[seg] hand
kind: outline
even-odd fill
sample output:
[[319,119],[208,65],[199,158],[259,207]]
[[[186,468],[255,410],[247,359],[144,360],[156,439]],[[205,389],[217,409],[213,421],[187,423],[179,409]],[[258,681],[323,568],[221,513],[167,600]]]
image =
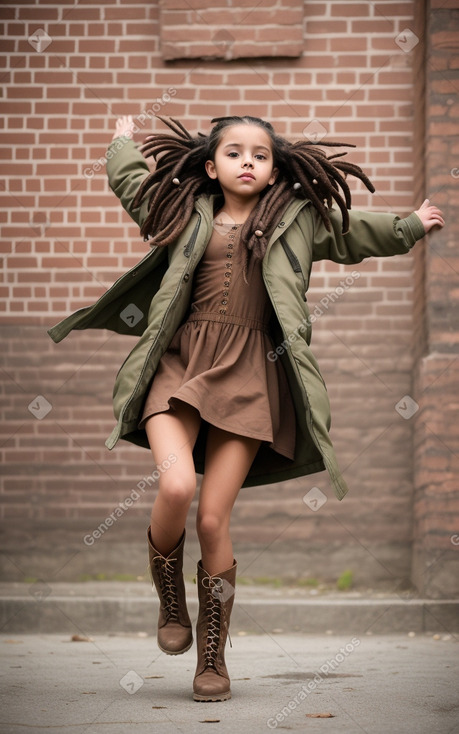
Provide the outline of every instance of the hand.
[[122,135],[131,138],[136,127],[134,123],[131,115],[127,116],[123,116],[117,119],[116,124],[116,130],[114,134],[112,140]]
[[429,199],[426,199],[415,213],[420,218],[426,232],[427,233],[435,227],[442,228],[445,224],[442,211],[435,206],[431,205]]

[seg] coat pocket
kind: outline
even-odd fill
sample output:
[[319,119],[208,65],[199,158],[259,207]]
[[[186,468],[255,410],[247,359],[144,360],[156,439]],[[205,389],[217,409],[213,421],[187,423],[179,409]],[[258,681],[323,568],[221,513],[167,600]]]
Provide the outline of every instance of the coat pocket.
[[281,236],[280,240],[283,248],[286,254],[290,264],[294,272],[297,276],[301,278],[302,283],[303,287],[303,300],[306,301],[307,299],[306,295],[307,287],[307,283],[302,269],[299,260],[284,236]]
[[192,251],[194,247],[197,237],[201,223],[201,214],[198,213],[197,221],[190,238],[184,248],[184,253],[185,257],[190,257]]

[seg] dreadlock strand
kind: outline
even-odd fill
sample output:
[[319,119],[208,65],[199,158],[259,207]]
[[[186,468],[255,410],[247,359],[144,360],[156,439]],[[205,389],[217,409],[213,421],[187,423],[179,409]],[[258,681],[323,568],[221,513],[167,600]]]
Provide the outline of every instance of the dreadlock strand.
[[[306,165],[312,162],[312,168],[315,172],[317,184],[317,195],[313,199],[316,206],[327,229],[331,230],[331,225],[328,212],[323,203],[325,201],[329,210],[332,206],[332,201],[335,200],[341,210],[343,218],[343,231],[348,225],[347,203],[350,207],[350,201],[344,201],[339,191],[338,183],[334,176],[336,172],[333,164],[328,164],[327,156],[323,156],[320,162],[316,159],[311,159],[307,160],[304,153],[300,153],[300,157]],[[344,185],[345,189],[345,197],[347,197],[348,189],[347,185],[343,178],[338,174],[339,178]],[[322,196],[322,200],[318,206],[317,201]]]
[[[335,163],[331,163],[329,157],[323,156],[320,161],[315,157],[315,163],[320,165],[321,171],[317,181],[324,187],[324,197],[327,201],[327,205],[330,210],[332,203],[332,199],[336,202],[342,212],[343,222],[343,232],[347,231],[349,226],[349,218],[348,211],[351,207],[351,195],[349,187],[344,177],[340,174],[340,169],[344,174],[351,173],[370,186],[369,190],[374,189],[372,185],[363,172],[357,165],[342,161]],[[329,228],[329,216],[325,209],[319,206],[318,209],[327,228]],[[305,150],[298,149],[301,146],[298,146],[296,151],[307,165],[312,160],[308,158]],[[341,187],[344,197],[344,202],[342,196],[339,192],[339,187]]]
[[310,141],[305,140],[301,140],[290,144],[291,146],[300,147],[308,147],[314,150],[318,151],[321,149],[317,146],[324,147],[349,147],[354,148],[357,146],[354,144],[341,142],[327,141],[324,140],[317,143]]
[[156,117],[169,127],[172,131],[176,133],[179,137],[191,139],[192,137],[190,133],[186,129],[181,122],[174,118],[168,118],[160,115],[156,115]]
[[166,246],[175,241],[184,229],[183,220],[188,223],[194,208],[194,194],[192,193],[185,202],[185,205],[182,210],[177,211],[177,215],[174,221],[175,227],[169,231],[169,235],[165,238],[163,237],[161,243],[160,241],[161,246]]
[[[312,184],[311,181],[317,179],[313,178],[309,179],[303,171],[302,163],[306,163],[307,168],[312,171],[312,176],[319,175],[316,166],[310,166],[309,161],[305,160],[303,156],[296,154],[292,156],[292,167],[299,183],[300,183],[305,194],[310,198],[313,205],[318,211],[327,229],[330,229],[328,214],[324,204],[324,200],[330,200],[326,190],[327,188],[325,180],[321,186]],[[322,195],[322,199],[319,195],[320,191]]]
[[[186,154],[179,160],[177,164],[174,168],[171,175],[173,177],[179,177],[181,174],[183,169],[189,164],[193,165],[199,163],[199,157],[195,154],[198,152],[194,149]],[[198,160],[194,161],[191,159],[198,158]]]
[[[342,234],[347,234],[349,230],[349,212],[345,202],[339,192],[332,188],[331,187],[330,192],[332,198],[336,203],[341,211],[342,217]],[[331,207],[331,201],[329,205],[329,210]]]
[[[147,216],[140,233],[145,236],[150,235],[155,240],[161,239],[161,245],[169,244],[176,235],[177,222],[179,225],[184,206],[186,212],[190,207],[190,199],[192,205],[194,202],[194,192],[201,182],[190,180],[181,189],[178,193],[171,191],[167,197],[162,198],[158,196],[161,206],[155,206],[155,200],[150,210],[151,214]],[[171,199],[171,205],[168,207],[163,206],[167,199]],[[175,193],[175,197],[170,195]]]
[[158,145],[165,143],[172,145],[186,146],[189,141],[180,136],[180,138],[166,133],[159,132],[152,136],[147,137],[144,141],[141,146],[141,150],[145,150]]
[[146,146],[140,149],[140,151],[145,158],[154,157],[156,161],[163,160],[158,157],[163,153],[167,153],[169,157],[173,155],[178,156],[184,151],[184,145],[173,145],[165,141],[161,142],[156,141],[154,144]]
[[140,205],[140,203],[144,196],[147,190],[151,188],[154,182],[155,173],[151,172],[150,174],[147,174],[140,184],[133,201],[133,207],[135,208]]
[[[257,229],[251,233],[249,228],[246,241],[246,257],[244,271],[244,276],[245,280],[250,257],[250,253],[257,258],[262,259],[266,252],[271,235],[276,223],[279,212],[284,210],[291,199],[292,195],[290,191],[286,189],[278,198],[273,197],[276,192],[273,192],[273,196],[269,195],[269,197],[274,199],[276,203],[269,212],[269,217],[265,222],[260,219]],[[256,234],[257,230],[264,232],[261,236]],[[257,217],[254,217],[254,221],[257,221]]]
[[176,198],[177,192],[171,189],[163,195],[162,196],[159,188],[156,193],[154,191],[153,195],[158,199],[158,204],[157,206],[155,200],[153,200],[150,207],[151,215],[151,220],[148,221],[148,228],[150,234],[157,231],[160,222],[163,217],[164,211],[171,211],[170,207]]
[[360,167],[355,164],[346,161],[342,161],[335,164],[336,168],[339,168],[345,172],[355,176],[362,182],[371,193],[375,193],[375,189],[372,183]]
[[158,233],[153,233],[153,238],[161,238],[161,244],[169,244],[179,235],[183,228],[183,218],[187,222],[193,210],[196,192],[201,185],[199,181],[194,180],[189,182],[183,189],[179,198],[176,198],[168,208],[160,207],[161,214],[158,220]]
[[337,185],[338,183],[344,194],[346,206],[348,210],[351,206],[351,195],[349,187],[343,176],[339,172],[338,167],[332,163],[329,162],[329,159],[325,159],[323,164],[326,171],[329,175],[330,180],[334,186],[335,191],[338,192],[339,190]]
[[281,181],[277,187],[272,187],[265,196],[261,198],[245,225],[242,235],[246,240],[248,249],[252,251],[255,256],[260,258],[264,257],[268,243],[278,219],[279,214],[284,210],[288,202],[293,196],[287,181]]
[[311,182],[316,181],[315,185],[318,191],[324,191],[323,199],[330,186],[330,180],[320,161],[313,156],[311,156],[305,151],[299,151],[297,150],[292,158],[297,161],[300,169],[303,165],[306,169],[306,178],[308,178],[308,173],[311,178]]

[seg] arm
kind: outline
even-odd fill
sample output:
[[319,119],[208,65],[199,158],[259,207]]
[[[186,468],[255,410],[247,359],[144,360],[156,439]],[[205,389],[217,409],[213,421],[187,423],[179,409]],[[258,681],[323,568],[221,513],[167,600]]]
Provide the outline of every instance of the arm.
[[341,230],[342,226],[341,213],[337,210],[330,210],[329,215],[332,229],[328,232],[318,212],[314,208],[311,212],[313,219],[313,260],[327,259],[344,264],[353,264],[361,262],[365,258],[373,256],[381,257],[407,253],[415,243],[426,234],[426,230],[420,217],[414,212],[404,219],[393,214],[364,212],[352,210],[349,213],[350,225],[348,233],[343,235]]
[[147,162],[138,150],[138,146],[131,138],[133,125],[132,118],[119,118],[114,137],[107,150],[106,157],[107,161],[106,168],[110,187],[119,199],[123,207],[135,222],[140,226],[146,218],[151,190],[139,207],[133,208],[132,203],[141,183],[150,172]]

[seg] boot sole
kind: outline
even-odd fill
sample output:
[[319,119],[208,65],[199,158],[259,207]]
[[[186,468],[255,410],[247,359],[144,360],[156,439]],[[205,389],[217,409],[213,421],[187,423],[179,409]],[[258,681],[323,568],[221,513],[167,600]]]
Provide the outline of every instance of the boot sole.
[[181,650],[175,651],[171,651],[166,649],[162,647],[158,644],[159,649],[164,653],[170,655],[178,655],[182,654],[186,652],[192,647],[193,643],[193,639],[192,639],[188,646],[184,648]]
[[231,691],[221,694],[211,695],[207,695],[207,696],[199,694],[193,693],[193,699],[198,702],[216,702],[225,701],[231,699]]

